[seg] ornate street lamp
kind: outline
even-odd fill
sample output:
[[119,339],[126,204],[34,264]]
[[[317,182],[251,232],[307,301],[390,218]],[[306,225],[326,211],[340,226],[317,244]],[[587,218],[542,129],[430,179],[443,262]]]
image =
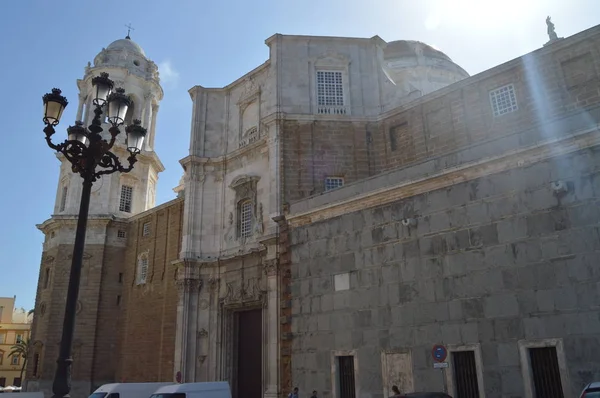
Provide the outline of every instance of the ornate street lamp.
[[[137,156],[141,151],[146,132],[139,120],[134,120],[132,125],[126,127],[126,145],[130,154],[127,160],[129,164],[126,168],[121,164],[118,157],[110,151],[120,133],[119,127],[123,124],[126,113],[131,102],[121,87],[112,92],[114,84],[107,73],[102,73],[91,80],[94,88],[93,99],[95,117],[87,130],[81,121],[76,121],[74,126],[67,127],[67,138],[62,144],[53,144],[51,138],[55,133],[55,126],[59,124],[63,112],[68,103],[67,99],[61,95],[61,90],[54,88],[52,92],[43,96],[46,141],[49,147],[63,154],[72,165],[72,170],[83,178],[83,186],[73,252],[60,347],[53,387],[54,398],[68,397],[71,389],[72,342],[74,333],[75,320],[86,231],[92,184],[101,176],[118,172],[125,173],[132,170]],[[102,138],[101,116],[106,110],[110,127],[108,131],[111,137],[109,142]]]

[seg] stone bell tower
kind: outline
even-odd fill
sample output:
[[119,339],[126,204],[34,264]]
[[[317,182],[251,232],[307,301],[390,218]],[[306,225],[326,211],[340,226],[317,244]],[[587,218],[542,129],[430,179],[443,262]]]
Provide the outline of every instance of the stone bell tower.
[[[115,83],[114,88],[122,87],[132,101],[116,144],[112,150],[126,166],[128,153],[125,146],[125,127],[137,118],[147,130],[144,147],[131,172],[104,175],[93,184],[83,262],[73,348],[72,385],[71,396],[86,396],[100,385],[114,381],[117,355],[117,328],[127,240],[127,218],[154,207],[157,175],[165,169],[154,151],[157,115],[163,91],[159,83],[158,67],[129,36],[115,41],[105,48],[86,66],[83,78],[78,80],[79,98],[76,118],[88,126],[94,117],[92,78],[106,72]],[[27,390],[32,391],[43,391],[46,397],[50,397],[61,335],[70,267],[83,180],[79,175],[72,172],[70,162],[59,153],[60,171],[53,215],[37,227],[45,234],[38,285],[32,334],[33,351],[27,370]],[[107,135],[109,126],[105,119],[103,129]],[[63,120],[64,128],[73,124]]]

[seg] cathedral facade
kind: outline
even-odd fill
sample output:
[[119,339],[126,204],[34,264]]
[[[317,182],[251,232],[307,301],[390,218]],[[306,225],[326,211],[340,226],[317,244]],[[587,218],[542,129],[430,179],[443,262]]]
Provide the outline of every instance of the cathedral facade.
[[[73,395],[84,396],[102,383],[116,382],[229,380],[234,396],[273,397],[286,395],[297,384],[305,394],[315,389],[325,397],[387,397],[392,383],[407,391],[445,388],[455,396],[534,396],[539,387],[528,349],[554,347],[554,352],[564,397],[592,376],[576,344],[597,342],[600,332],[591,323],[577,332],[552,326],[569,318],[582,322],[590,317],[589,284],[600,282],[590,266],[600,247],[596,217],[582,213],[598,200],[597,138],[600,28],[595,28],[555,42],[531,54],[471,77],[444,53],[418,41],[278,35],[268,38],[269,60],[224,88],[190,88],[193,109],[189,153],[180,162],[185,172],[174,200],[155,207],[155,185],[163,166],[154,151],[155,124],[162,93],[157,67],[130,38],[117,40],[101,51],[80,81],[79,120],[90,121],[89,91],[91,77],[105,71],[132,96],[133,106],[127,119],[140,118],[151,135],[132,174],[105,176],[94,185],[82,275],[74,348]],[[28,389],[50,392],[60,336],[80,186],[63,158],[53,216],[38,227],[45,235],[33,326],[34,360],[28,365]],[[426,354],[434,344],[446,344],[451,353],[442,377]],[[573,249],[561,248],[557,239],[570,237]],[[574,300],[565,308],[553,294]]]

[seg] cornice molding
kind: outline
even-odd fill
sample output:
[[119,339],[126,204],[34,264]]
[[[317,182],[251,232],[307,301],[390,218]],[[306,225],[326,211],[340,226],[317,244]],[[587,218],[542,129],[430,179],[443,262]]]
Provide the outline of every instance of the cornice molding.
[[[53,216],[49,219],[40,224],[37,224],[36,227],[41,231],[45,233],[53,229],[66,226],[76,226],[78,221],[78,217],[74,215],[72,216]],[[112,222],[125,222],[124,219],[117,218],[111,215],[98,216],[90,215],[88,219],[88,227],[105,226]]]
[[[325,220],[345,214],[388,204],[406,198],[411,197],[450,186],[512,169],[525,167],[544,160],[594,146],[600,145],[600,130],[596,127],[576,134],[531,146],[510,151],[503,154],[449,168],[429,176],[378,189],[295,213],[291,212],[285,216],[291,227],[297,227]],[[309,201],[309,199],[297,203]]]
[[[202,157],[194,155],[188,155],[179,161],[185,171],[188,167],[192,162],[200,165],[217,165],[226,163],[248,154],[248,153],[262,149],[267,143],[267,137],[263,137],[252,143],[228,153],[228,154],[216,157]],[[211,174],[210,172],[205,174]]]

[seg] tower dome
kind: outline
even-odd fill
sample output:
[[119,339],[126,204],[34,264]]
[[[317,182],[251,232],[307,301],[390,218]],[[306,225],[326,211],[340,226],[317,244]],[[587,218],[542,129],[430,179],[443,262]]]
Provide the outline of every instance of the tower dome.
[[141,47],[128,36],[126,38],[117,40],[113,42],[106,47],[106,50],[122,51],[126,51],[139,54],[145,57],[145,53]]
[[141,46],[134,41],[127,35],[125,38],[116,40],[111,43],[100,51],[94,59],[94,67],[109,68],[118,67],[128,69],[130,74],[159,82],[158,68],[156,64],[147,57]]

